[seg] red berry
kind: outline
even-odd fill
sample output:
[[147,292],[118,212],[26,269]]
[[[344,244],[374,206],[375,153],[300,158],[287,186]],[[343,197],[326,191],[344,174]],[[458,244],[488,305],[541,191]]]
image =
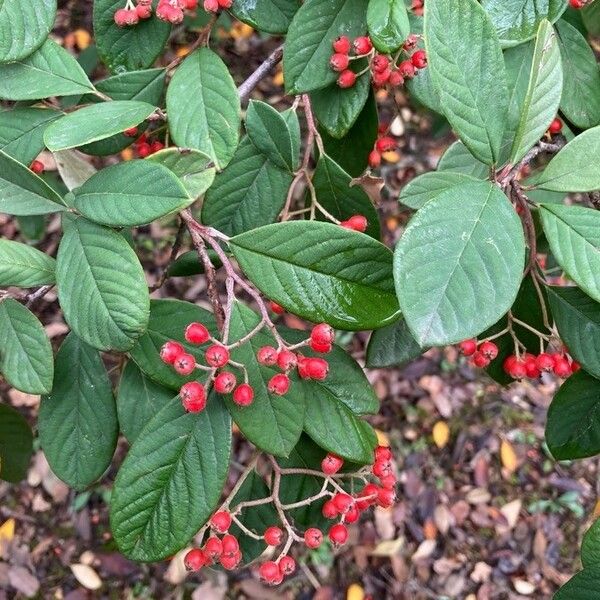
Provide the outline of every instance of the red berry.
[[345,525],[340,523],[332,526],[329,530],[328,535],[331,542],[334,546],[341,546],[345,544],[348,538],[348,531]]
[[471,356],[476,352],[477,348],[477,341],[474,339],[469,339],[463,341],[459,343],[459,349],[461,353],[465,356]]
[[[365,485],[365,486],[358,495],[359,498],[357,499],[356,504],[359,510],[364,510],[370,505],[375,503],[378,495],[378,486],[372,483],[370,483]],[[366,500],[363,498],[368,498]]]
[[327,500],[323,505],[322,510],[322,514],[325,518],[330,519],[335,519],[338,515],[338,511],[335,505],[332,500]]
[[280,573],[285,576],[290,575],[296,570],[296,564],[295,560],[291,557],[286,555],[286,556],[281,557],[279,561],[279,565]]
[[374,455],[375,461],[390,461],[392,458],[392,453],[390,447],[380,445],[375,448]]
[[189,342],[193,344],[202,344],[206,342],[211,338],[210,333],[204,325],[200,323],[193,322],[188,325],[185,331],[185,339]]
[[377,140],[376,145],[376,150],[381,153],[393,150],[395,149],[397,144],[395,139],[389,136],[383,136]]
[[318,548],[321,544],[323,540],[323,535],[320,529],[314,528],[310,528],[305,531],[304,536],[304,542],[308,548],[314,549]]
[[264,346],[259,349],[257,353],[257,359],[259,363],[268,366],[274,366],[277,362],[278,352],[274,347],[270,346]]
[[227,554],[229,555],[222,554],[219,559],[220,564],[224,568],[228,570],[232,570],[236,568],[242,559],[242,555],[239,550],[232,554]]
[[381,163],[381,154],[376,150],[374,150],[370,152],[368,159],[368,163],[370,167],[374,169],[379,167]]
[[384,461],[376,461],[372,467],[372,472],[376,477],[380,478],[388,475],[393,473],[393,467],[391,461],[388,460]]
[[307,368],[309,359],[306,358],[301,355],[298,355],[298,363],[297,370],[299,375],[301,379],[310,379]]
[[377,499],[377,504],[384,508],[389,508],[394,504],[395,500],[395,491],[392,489],[387,489],[382,487],[378,488]]
[[139,20],[136,9],[129,9],[121,8],[116,11],[114,15],[114,21],[118,27],[123,27],[137,24]]
[[184,558],[184,565],[187,571],[197,571],[210,562],[210,560],[203,550],[197,548],[193,548],[187,552]]
[[211,536],[206,542],[203,548],[204,551],[213,561],[219,558],[222,553],[223,549],[221,540],[215,536]]
[[551,123],[548,129],[549,133],[554,135],[560,133],[562,129],[563,125],[563,124],[560,118],[556,117]]
[[261,564],[258,570],[260,578],[267,584],[274,584],[281,575],[278,564],[273,561],[268,561]]
[[237,539],[234,535],[228,534],[223,536],[222,541],[222,551],[223,555],[232,556],[239,552],[239,543]]
[[215,13],[219,10],[219,4],[217,0],[204,0],[203,3],[203,7],[206,12]]
[[394,489],[397,482],[396,478],[393,474],[389,474],[382,477],[380,479],[381,484],[383,488],[388,489]]
[[185,9],[190,10],[194,10],[197,8],[198,4],[198,0],[185,0]]
[[404,84],[404,79],[400,73],[398,69],[393,69],[390,74],[388,80],[389,84],[395,87],[396,87],[400,86]]
[[344,463],[343,459],[333,454],[329,453],[322,459],[321,465],[321,469],[325,475],[332,475],[338,472],[342,467]]
[[526,376],[527,372],[524,362],[513,355],[511,355],[504,360],[503,367],[507,374],[515,379],[520,379]]
[[416,71],[415,67],[409,59],[400,63],[399,67],[399,71],[403,78],[407,79],[411,79],[416,75]]
[[571,363],[571,373],[575,373],[579,371],[581,368],[581,367],[580,363],[574,360]]
[[165,147],[163,143],[157,140],[158,141],[154,141],[151,145],[151,153],[153,154],[160,151]]
[[340,73],[340,75],[337,80],[337,83],[340,88],[350,88],[355,84],[357,76],[352,70],[346,69]]
[[187,411],[193,413],[200,412],[206,407],[206,392],[204,386],[198,382],[193,381],[185,384],[180,388],[179,394],[182,400],[182,404]]
[[335,339],[335,332],[331,326],[326,323],[319,323],[312,328],[310,336],[311,340],[316,342],[320,344],[332,344]]
[[269,392],[278,395],[285,395],[289,389],[290,385],[290,380],[288,376],[284,374],[275,374],[269,381],[267,386]]
[[344,521],[347,523],[353,523],[357,522],[360,516],[360,512],[355,502],[347,511],[344,516]]
[[316,380],[323,380],[327,377],[329,370],[329,366],[328,362],[324,359],[320,358],[308,358],[305,365],[306,371],[308,378]]
[[142,143],[138,145],[137,144],[136,150],[139,158],[145,158],[151,154],[151,148],[150,144],[146,143]]
[[542,353],[537,356],[536,360],[536,364],[537,368],[541,371],[552,371],[554,366],[554,360],[551,354],[546,353]]
[[278,546],[282,542],[283,536],[283,532],[280,528],[275,526],[271,526],[265,530],[264,537],[265,542],[270,546]]
[[403,51],[408,52],[414,49],[417,45],[419,40],[419,36],[415,34],[410,34],[406,40],[403,45]]
[[418,69],[422,69],[426,67],[428,63],[426,54],[425,50],[418,50],[413,53],[411,57],[411,61],[413,66]]
[[44,172],[45,168],[44,164],[40,161],[38,160],[33,160],[29,167],[32,172],[39,175],[40,174]]
[[320,353],[327,353],[331,352],[332,348],[332,344],[321,344],[317,343],[312,340],[309,343],[310,348],[314,351]]
[[353,498],[349,495],[345,493],[337,493],[333,496],[332,501],[336,509],[340,513],[344,513],[352,506],[354,502]]
[[230,513],[226,511],[218,511],[213,515],[211,519],[210,524],[213,529],[219,533],[223,533],[227,532],[231,524],[232,520]]
[[580,9],[584,7],[586,5],[585,4],[584,0],[569,0],[569,3],[572,8],[576,9]]
[[367,218],[362,215],[353,215],[347,220],[340,222],[340,225],[345,228],[363,233],[365,232],[368,224]]
[[285,309],[281,306],[273,301],[270,301],[269,304],[270,310],[275,313],[280,315],[285,313]]
[[372,74],[372,78],[373,84],[377,87],[384,87],[388,81],[392,72],[389,68],[384,71],[380,73],[376,72]]
[[178,357],[185,353],[185,350],[183,346],[177,342],[171,341],[167,341],[162,347],[160,353],[160,357],[163,362],[167,364],[173,364]]
[[553,371],[556,376],[563,378],[568,377],[571,373],[571,367],[568,360],[563,356],[559,355],[555,355]]
[[137,15],[139,19],[147,19],[151,17],[152,13],[152,8],[151,6],[139,4],[135,9]]
[[230,356],[229,350],[225,347],[219,344],[213,344],[206,349],[205,355],[205,359],[208,365],[217,368],[223,367],[229,362]]
[[489,359],[491,360],[495,359],[498,355],[498,347],[494,342],[490,341],[483,341],[479,347],[479,352]]
[[248,406],[253,403],[254,395],[254,391],[251,385],[243,383],[236,388],[233,393],[233,400],[237,405],[243,407]]
[[335,52],[343,54],[348,54],[351,48],[351,42],[347,36],[342,35],[342,36],[337,37],[334,41],[332,45]]
[[232,5],[233,4],[233,0],[217,0],[220,7],[221,8],[225,9],[229,9]]
[[147,6],[151,6],[152,4],[152,0],[136,0],[136,2],[138,5]]
[[330,66],[334,71],[341,72],[347,69],[349,65],[349,59],[348,54],[336,53],[331,56],[330,61]]
[[385,56],[380,54],[376,54],[373,59],[371,63],[371,67],[374,72],[378,73],[382,73],[388,69],[390,63],[389,59]]
[[277,364],[280,369],[284,371],[288,371],[297,367],[297,358],[296,354],[288,350],[284,349],[278,353],[277,358]]
[[526,376],[533,379],[537,379],[541,375],[541,371],[537,366],[535,357],[528,358],[530,359],[524,361],[526,373]]
[[360,36],[355,39],[353,43],[354,50],[357,55],[363,55],[367,54],[371,51],[373,47],[370,38],[367,36]]
[[214,388],[217,393],[222,394],[228,394],[235,388],[236,382],[236,378],[234,374],[230,372],[221,372],[215,377],[214,382]]
[[471,363],[476,367],[480,368],[484,368],[488,366],[490,362],[490,360],[480,352],[478,351],[471,357]]
[[196,362],[195,363],[195,358],[193,355],[186,353],[178,355],[173,364],[175,371],[181,375],[186,376],[190,374],[194,371]]
[[138,134],[138,128],[136,127],[132,127],[127,129],[123,132],[125,136],[130,137],[136,137]]

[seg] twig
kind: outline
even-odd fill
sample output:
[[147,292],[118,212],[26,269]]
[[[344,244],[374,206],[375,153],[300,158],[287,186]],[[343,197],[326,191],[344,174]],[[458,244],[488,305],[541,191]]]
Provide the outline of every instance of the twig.
[[46,285],[41,287],[34,292],[31,293],[26,296],[26,305],[28,308],[32,307],[35,303],[49,292],[54,286],[53,284],[51,285]]
[[183,236],[185,229],[185,224],[183,220],[180,221],[175,240],[172,247],[168,262],[163,269],[160,277],[156,283],[150,288],[151,292],[155,291],[163,286],[167,278],[169,269],[177,257],[180,248],[183,240]]
[[259,66],[238,88],[238,92],[240,97],[240,101],[243,105],[247,101],[251,93],[261,80],[268,75],[271,70],[281,59],[283,55],[283,45],[281,45],[272,52]]
[[181,62],[195,50],[201,46],[207,44],[213,27],[217,19],[217,13],[211,15],[210,21],[199,31],[197,39],[190,45],[187,53],[183,56],[179,56],[169,63],[166,68],[167,71],[171,70],[178,66]]

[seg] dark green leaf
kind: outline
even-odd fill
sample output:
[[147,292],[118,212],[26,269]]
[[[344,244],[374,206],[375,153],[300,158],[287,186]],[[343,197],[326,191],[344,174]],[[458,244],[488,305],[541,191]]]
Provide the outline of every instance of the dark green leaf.
[[462,173],[480,179],[486,179],[489,174],[489,167],[474,157],[462,142],[458,141],[451,145],[448,149],[442,156],[437,166],[438,171],[449,171]]
[[421,355],[425,350],[416,342],[407,325],[404,319],[399,319],[396,323],[377,330],[372,333],[367,348],[366,365],[371,368],[378,368],[394,366],[401,366],[413,360]]
[[376,49],[385,54],[391,54],[400,48],[410,32],[410,26],[407,12],[404,0],[369,0],[367,14],[367,25],[371,40]]
[[141,561],[157,561],[172,555],[184,547],[212,513],[218,503],[228,470],[231,447],[231,421],[228,413],[219,397],[210,395],[205,411],[198,413],[185,413],[179,398],[175,397],[148,423],[132,446],[117,475],[111,499],[111,527],[121,552],[131,559]]
[[26,477],[33,448],[33,435],[25,418],[13,408],[4,404],[0,404],[0,479],[14,483],[18,482]]
[[262,32],[271,33],[286,33],[294,15],[300,6],[298,0],[235,0],[230,10],[234,17],[243,22]]
[[595,600],[600,584],[600,565],[594,565],[583,570],[575,574],[566,584],[562,586],[554,596],[552,600]]
[[589,33],[596,36],[600,35],[600,4],[597,2],[593,2],[587,5],[581,12],[584,23]]
[[98,351],[84,343],[72,332],[63,342],[56,357],[55,382],[52,393],[42,398],[39,416],[39,431],[42,448],[54,473],[62,480],[78,490],[84,489],[102,476],[110,464],[116,446],[118,434],[117,412],[108,375]]
[[[168,270],[168,277],[178,277],[194,275],[204,273],[204,268],[198,256],[197,252],[195,250],[182,253],[170,266]],[[212,249],[207,251],[213,265],[218,268],[222,264]]]
[[53,359],[51,345],[41,324],[35,316],[24,306],[12,298],[5,298],[0,304],[0,372],[8,383],[20,391],[32,394],[48,393],[52,389],[53,373]]
[[56,272],[60,304],[67,322],[76,334],[89,344],[98,349],[128,350],[146,330],[149,316],[149,299],[147,286],[143,270],[136,255],[125,239],[119,233],[78,217],[67,226],[58,250]]
[[408,183],[402,190],[400,194],[399,201],[403,204],[414,209],[419,209],[427,202],[437,197],[451,188],[469,182],[476,181],[475,177],[456,171],[449,171],[442,170],[438,171],[425,173],[417,177]]
[[581,553],[582,566],[586,568],[600,564],[600,519],[596,519],[589,529],[586,532],[582,540]]
[[34,287],[54,283],[55,259],[28,245],[14,241],[0,239],[0,286]]

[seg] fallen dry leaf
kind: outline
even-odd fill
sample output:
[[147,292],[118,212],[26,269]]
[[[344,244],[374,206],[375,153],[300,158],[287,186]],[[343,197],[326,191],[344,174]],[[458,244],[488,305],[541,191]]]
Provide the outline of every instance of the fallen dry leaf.
[[445,421],[437,421],[433,427],[432,432],[433,440],[437,447],[441,449],[445,447],[449,441],[450,433],[449,427]]
[[435,549],[437,544],[436,540],[424,540],[418,547],[414,554],[412,555],[411,560],[415,563],[425,559],[431,556]]
[[38,593],[40,585],[38,579],[23,567],[17,566],[9,568],[8,576],[9,582],[12,587],[25,596],[29,598],[33,597]]
[[513,580],[513,585],[515,589],[519,594],[526,595],[532,595],[536,588],[535,585],[528,581],[520,579]]
[[347,590],[346,596],[346,600],[364,600],[365,596],[365,592],[361,585],[354,583],[349,586]]
[[70,568],[78,582],[87,589],[92,590],[98,590],[102,585],[102,581],[96,571],[91,566],[79,563],[70,564]]
[[502,440],[500,447],[500,454],[501,462],[503,466],[508,472],[510,475],[516,471],[518,465],[518,461],[516,453],[512,445],[506,440]]

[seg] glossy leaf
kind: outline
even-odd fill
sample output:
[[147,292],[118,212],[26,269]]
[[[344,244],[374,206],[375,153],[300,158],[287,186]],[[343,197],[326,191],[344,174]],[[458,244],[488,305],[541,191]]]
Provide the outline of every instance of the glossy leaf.
[[223,403],[216,396],[211,396],[204,411],[197,413],[185,413],[179,397],[173,398],[147,425],[133,444],[116,477],[111,500],[111,529],[121,552],[130,559],[141,561],[157,561],[172,555],[184,547],[212,513],[218,503],[228,470],[231,445],[231,420]]
[[56,14],[57,4],[56,0],[20,0],[16,2],[6,0],[0,3],[0,63],[13,62],[27,57],[43,44],[52,28]]
[[568,206],[548,204],[541,206],[540,213],[544,230],[554,257],[570,278],[574,280],[585,293],[596,301],[600,301],[600,213],[592,209],[579,206]]
[[27,57],[14,62],[0,65],[0,98],[11,100],[35,100],[55,96],[71,95],[92,92],[94,88],[83,70],[72,55],[53,41],[48,38],[37,51]]
[[404,319],[400,319],[389,326],[377,330],[372,333],[367,347],[366,364],[369,368],[379,368],[395,366],[401,366],[417,358],[426,350],[417,343],[409,329]]
[[450,146],[442,156],[437,166],[438,171],[449,171],[462,173],[480,179],[486,179],[489,174],[489,166],[475,158],[468,149],[462,142],[458,141]]
[[199,151],[194,150],[170,147],[153,154],[147,158],[148,161],[155,162],[165,166],[177,176],[190,198],[196,199],[203,195],[210,187],[214,180],[216,171],[209,156]]
[[267,33],[281,34],[286,33],[294,15],[300,6],[298,0],[235,0],[230,10],[234,17],[241,21],[250,25],[255,29]]
[[7,286],[30,287],[45,285],[54,283],[55,260],[37,249],[22,243],[4,239],[0,239],[0,286]]
[[456,171],[442,171],[427,172],[417,177],[404,186],[400,194],[399,201],[403,204],[414,209],[419,209],[427,202],[435,198],[449,189],[465,183],[476,181],[475,177]]
[[88,143],[104,139],[138,125],[155,111],[155,107],[145,102],[133,101],[112,101],[87,106],[58,119],[47,128],[44,135],[45,144],[50,150],[55,151],[78,147]]
[[91,347],[71,333],[63,342],[56,357],[55,372],[55,382],[52,393],[42,399],[39,416],[39,431],[42,448],[54,473],[63,481],[75,489],[84,489],[102,476],[110,464],[116,447],[118,432],[117,413],[110,380],[98,351]]
[[5,404],[0,404],[0,480],[16,483],[26,477],[33,448],[33,434],[25,418],[15,409]]
[[583,371],[579,371],[567,379],[553,398],[548,411],[545,435],[547,444],[553,456],[558,460],[569,460],[593,456],[600,453],[600,381]]
[[322,88],[334,82],[337,78],[338,74],[330,68],[329,61],[332,54],[332,43],[339,35],[345,35],[352,39],[365,33],[366,27],[366,3],[362,0],[306,0],[296,13],[289,28],[283,55],[283,68],[286,90],[290,95]]
[[22,107],[0,112],[0,149],[16,160],[26,165],[30,164],[44,148],[43,133],[48,124],[60,116],[60,112],[51,109],[27,107]]
[[600,171],[596,167],[600,158],[600,125],[580,134],[567,144],[559,153],[555,155],[541,175],[537,183],[541,187],[549,190],[571,192],[584,192],[600,189]]
[[94,175],[74,191],[75,196],[74,205],[79,212],[91,220],[102,224],[114,226],[133,226],[148,223],[156,219],[183,209],[190,205],[193,201],[179,180],[170,169],[158,163],[140,160],[119,163],[103,169]]
[[[231,159],[238,144],[240,119],[240,102],[237,90],[226,66],[217,54],[205,47],[190,54],[176,70],[167,90],[167,110],[169,114],[169,130],[174,141],[179,146],[197,149],[209,155],[214,161],[218,169],[224,168]],[[189,93],[192,88],[195,93]]]
[[53,373],[53,356],[49,340],[40,322],[25,306],[11,298],[6,298],[0,302],[0,347],[2,351],[0,355],[0,372],[8,383],[20,391],[32,394],[48,393],[52,389]]
[[508,108],[508,95],[504,63],[496,32],[481,5],[475,0],[439,0],[429,5],[425,17],[425,37],[432,80],[440,96],[440,102],[445,114],[453,128],[475,157],[489,166],[497,162]]
[[583,537],[581,549],[581,559],[582,563],[585,568],[600,564],[600,519],[596,518],[594,522],[586,532]]
[[60,244],[57,256],[56,275],[60,303],[65,319],[73,331],[88,344],[100,350],[128,350],[146,330],[149,316],[149,298],[144,272],[135,253],[124,238],[115,231],[90,222],[78,217],[67,226]]
[[488,14],[497,31],[501,43],[503,47],[515,46],[535,37],[540,23],[545,19],[553,23],[559,18],[566,8],[567,3],[563,0],[482,0],[482,5]]
[[283,208],[292,179],[291,173],[278,167],[253,145],[249,138],[245,136],[240,143],[230,164],[216,176],[214,183],[207,192],[202,208],[202,222],[216,228],[227,235],[236,235],[256,228],[274,222]]
[[515,165],[542,136],[556,115],[561,98],[563,77],[561,57],[555,32],[547,20],[543,20],[540,25],[537,36],[529,80],[528,89],[520,112],[521,118],[516,131],[511,153],[510,162]]
[[554,594],[553,600],[590,600],[594,598],[600,585],[600,565],[595,565],[584,569],[576,574]]
[[563,64],[564,82],[560,108],[569,121],[578,127],[584,129],[600,124],[600,72],[594,53],[584,36],[575,27],[561,19],[557,24],[558,40]]
[[513,208],[499,188],[488,182],[473,182],[451,188],[421,208],[409,223],[395,250],[394,271],[397,292],[402,312],[417,342],[422,346],[451,344],[476,335],[496,322],[511,306],[518,292],[524,264],[525,248],[522,226]]
[[336,328],[354,330],[377,328],[395,320],[398,308],[394,293],[391,269],[391,254],[386,247],[366,235],[351,231],[332,224],[296,221],[265,226],[230,239],[230,248],[245,274],[265,295],[295,314],[316,322],[327,322]]
[[118,73],[125,71],[133,71],[150,67],[162,51],[167,41],[171,29],[170,25],[154,17],[146,20],[142,20],[134,27],[118,27],[114,21],[114,13],[123,6],[122,0],[94,0],[93,23],[96,45],[101,59],[111,72]]
[[199,346],[188,344],[184,339],[184,330],[190,322],[201,322],[208,328],[212,335],[218,334],[213,315],[208,311],[194,304],[177,300],[152,300],[150,304],[150,317],[146,333],[140,337],[130,352],[130,356],[145,375],[157,383],[175,390],[179,390],[182,384],[188,381],[198,379],[198,372],[188,377],[184,377],[177,374],[172,367],[162,362],[159,355],[161,347],[166,341],[174,340],[180,343],[201,362],[204,358],[204,352],[209,344]]
[[152,381],[143,374],[133,361],[128,361],[121,375],[116,399],[119,425],[121,430],[130,444],[134,442],[144,427],[173,397],[173,391],[157,384]]
[[407,12],[405,4],[403,0],[369,0],[367,14],[367,21],[368,31],[373,44],[377,50],[385,54],[390,54],[400,48],[410,32],[411,31]]
[[[312,179],[318,201],[329,213],[340,220],[345,220],[354,215],[362,215],[367,218],[368,225],[365,233],[378,240],[380,236],[379,216],[368,195],[360,185],[351,185],[351,177],[327,155],[322,155],[319,160]],[[320,215],[324,221],[324,216]]]

